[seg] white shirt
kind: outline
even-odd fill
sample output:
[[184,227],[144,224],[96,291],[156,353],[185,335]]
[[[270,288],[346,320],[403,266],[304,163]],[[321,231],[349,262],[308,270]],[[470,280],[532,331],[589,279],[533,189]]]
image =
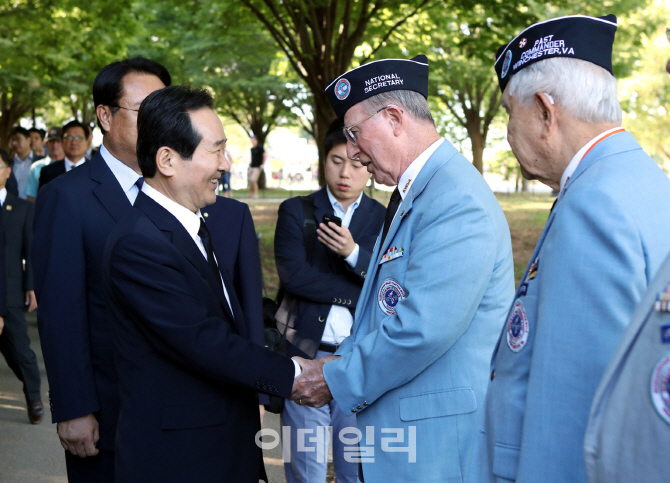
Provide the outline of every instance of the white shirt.
[[5,187],[3,187],[0,191],[0,206],[4,206],[7,194],[7,191]]
[[[353,323],[353,317],[349,309],[343,306],[336,305],[332,305],[326,320],[324,330],[321,341],[329,344],[338,345],[350,334]],[[356,200],[345,211],[340,202],[336,200],[326,185],[327,194],[332,207],[336,216],[342,219],[342,225],[348,228],[354,213],[359,205],[363,195],[362,191]],[[351,254],[345,260],[350,266],[355,267],[357,262],[360,249],[358,244],[356,244]]]
[[75,163],[67,158],[67,157],[64,158],[65,170],[67,172],[69,172],[72,168],[77,167],[81,165],[86,161],[86,157],[82,157],[79,161]]
[[132,205],[135,201],[140,189],[135,184],[141,175],[137,174],[134,170],[116,158],[108,151],[103,142],[99,152],[121,186],[121,187]]
[[606,131],[595,137],[580,149],[574,156],[565,170],[561,178],[559,191],[562,191],[568,180],[572,175],[589,149],[605,137],[617,130],[621,130],[624,128],[619,126]]
[[440,146],[444,142],[444,138],[440,138],[432,144],[425,150],[412,162],[401,176],[398,183],[398,187],[402,200],[404,200],[406,195],[417,177],[420,171],[431,156]]

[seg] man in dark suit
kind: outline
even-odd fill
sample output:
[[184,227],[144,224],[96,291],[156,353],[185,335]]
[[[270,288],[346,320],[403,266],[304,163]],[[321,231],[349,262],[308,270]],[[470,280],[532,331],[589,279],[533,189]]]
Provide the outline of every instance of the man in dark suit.
[[[385,207],[362,193],[371,176],[359,161],[349,159],[346,153],[346,142],[341,121],[336,120],[330,126],[324,140],[326,187],[308,197],[314,208],[311,221],[305,219],[302,197],[291,198],[280,205],[275,237],[275,255],[278,273],[283,287],[289,295],[296,299],[294,324],[288,332],[289,354],[311,359],[333,355],[343,339],[349,335],[353,322],[353,316],[374,245],[384,221]],[[358,463],[345,461],[345,446],[338,436],[343,428],[356,427],[355,415],[345,415],[334,401],[321,408],[312,408],[287,400],[282,416],[282,426],[291,427],[291,439],[283,444],[291,444],[291,461],[284,464],[288,483],[303,481],[326,483],[328,438],[318,436],[325,427],[333,427],[333,458],[338,481],[356,483],[358,479]],[[319,227],[311,240],[305,240],[304,229],[306,220]],[[342,220],[340,227],[334,223],[322,224],[324,215],[335,215]],[[304,446],[310,450],[300,450]]]
[[[211,232],[216,251],[221,257],[230,274],[240,305],[246,321],[250,339],[264,347],[264,330],[262,296],[262,273],[258,241],[251,213],[247,204],[228,198],[217,196],[215,203],[206,207],[201,210],[208,228]],[[259,394],[261,421],[264,415],[264,404],[269,404],[269,397],[263,394]]]
[[102,284],[102,254],[109,232],[131,207],[139,190],[136,184],[141,175],[135,152],[137,110],[146,96],[170,83],[170,75],[163,66],[147,59],[135,58],[112,63],[101,70],[94,81],[93,94],[99,126],[103,132],[103,143],[99,153],[90,161],[49,183],[39,194],[36,205],[33,259],[35,270],[35,288],[39,305],[38,324],[49,384],[52,421],[58,424],[58,435],[65,450],[69,482],[92,482],[113,481],[113,452],[119,408],[118,384],[113,357],[110,327],[111,315]]
[[35,352],[31,349],[27,323],[23,311],[27,306],[29,311],[33,311],[37,307],[33,285],[32,266],[30,252],[32,241],[33,205],[6,190],[6,184],[11,172],[11,164],[9,156],[4,150],[0,150],[2,160],[0,164],[0,202],[2,206],[2,230],[5,235],[4,263],[5,273],[2,283],[6,298],[6,307],[5,326],[0,337],[0,350],[11,369],[22,383],[28,411],[28,417],[31,423],[36,424],[41,422],[43,415],[43,406],[41,398],[41,379]]
[[103,267],[104,283],[114,316],[113,339],[120,385],[121,406],[116,443],[116,477],[118,482],[225,481],[256,483],[264,474],[260,449],[254,439],[260,428],[256,391],[288,397],[299,366],[288,358],[268,351],[250,340],[247,325],[229,275],[216,251],[200,209],[215,202],[219,177],[229,166],[223,154],[226,140],[222,125],[213,108],[213,100],[205,90],[196,90],[183,86],[172,86],[151,94],[142,104],[138,119],[137,155],[145,182],[134,206],[110,234],[105,251]]
[[85,154],[87,149],[87,141],[90,136],[90,128],[85,124],[81,123],[77,120],[73,120],[64,125],[62,129],[62,145],[65,156],[63,160],[56,161],[43,167],[40,174],[38,190],[42,188],[48,183],[57,177],[86,162]]

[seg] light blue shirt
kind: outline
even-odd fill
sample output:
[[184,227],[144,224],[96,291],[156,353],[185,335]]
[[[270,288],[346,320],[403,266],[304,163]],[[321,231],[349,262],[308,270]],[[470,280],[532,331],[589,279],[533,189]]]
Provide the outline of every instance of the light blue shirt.
[[31,150],[30,153],[23,162],[17,155],[15,155],[12,170],[17,181],[19,197],[26,200],[26,193],[25,191],[33,159],[33,153]]
[[100,153],[106,163],[116,178],[132,205],[135,201],[139,192],[139,188],[135,184],[141,175],[137,173],[131,168],[113,156],[107,149],[103,143],[100,148]]
[[38,193],[39,185],[39,180],[42,168],[47,165],[51,164],[54,161],[48,156],[44,158],[35,162],[31,165],[27,183],[26,182],[25,193],[26,197],[31,197],[36,198]]

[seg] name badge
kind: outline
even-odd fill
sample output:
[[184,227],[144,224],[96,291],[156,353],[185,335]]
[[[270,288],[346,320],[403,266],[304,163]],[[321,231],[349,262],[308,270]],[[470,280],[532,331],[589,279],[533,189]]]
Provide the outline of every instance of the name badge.
[[404,248],[400,247],[400,248],[396,247],[392,247],[387,250],[387,251],[383,256],[379,264],[381,265],[382,264],[395,259],[403,256],[404,254]]

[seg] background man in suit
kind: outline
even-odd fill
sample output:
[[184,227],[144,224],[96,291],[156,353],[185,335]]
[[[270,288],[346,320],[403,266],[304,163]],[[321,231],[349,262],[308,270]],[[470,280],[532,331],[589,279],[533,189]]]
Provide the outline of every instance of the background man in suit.
[[44,149],[45,137],[46,133],[43,129],[39,129],[35,127],[33,127],[28,130],[30,134],[31,142],[31,148],[33,152],[34,161],[45,158],[48,154],[47,150]]
[[53,423],[58,423],[58,434],[65,451],[69,481],[113,481],[113,451],[119,407],[118,385],[113,357],[110,327],[111,316],[102,285],[102,256],[105,242],[111,229],[131,206],[139,191],[137,183],[141,176],[135,152],[137,111],[143,99],[150,93],[170,83],[170,75],[163,66],[147,59],[135,58],[112,63],[101,70],[94,81],[93,94],[99,126],[103,132],[103,143],[99,153],[89,162],[48,184],[39,195],[36,205],[33,259],[35,270],[35,287],[39,305],[38,324],[49,384]]
[[62,145],[64,153],[64,159],[60,161],[55,161],[42,169],[39,178],[39,189],[43,188],[46,184],[62,174],[68,172],[75,167],[82,165],[86,160],[85,155],[87,148],[87,143],[90,136],[90,127],[74,119],[62,127]]
[[113,336],[121,394],[121,408],[117,436],[116,479],[120,482],[173,481],[229,481],[255,483],[264,475],[261,452],[254,439],[260,427],[256,391],[288,397],[299,366],[289,359],[263,349],[249,339],[245,319],[226,268],[218,260],[210,234],[199,209],[215,202],[220,174],[230,166],[224,156],[226,137],[208,92],[175,85],[151,94],[142,104],[138,119],[138,159],[146,182],[133,208],[111,232],[104,255],[104,282],[114,315]]
[[[251,213],[247,204],[235,200],[217,196],[215,203],[206,207],[201,210],[213,240],[216,251],[222,258],[221,262],[226,266],[230,274],[241,309],[246,321],[250,340],[264,347],[264,331],[262,289],[262,273],[258,241]],[[269,397],[264,394],[259,394],[259,407],[262,422],[265,413],[264,404],[269,404]]]
[[537,179],[560,192],[515,297],[491,363],[491,379],[486,402],[484,427],[479,436],[479,458],[473,461],[473,481],[564,482],[586,482],[582,447],[589,411],[596,388],[634,310],[670,248],[670,214],[657,208],[670,205],[670,180],[621,125],[621,111],[617,98],[617,84],[611,70],[611,53],[617,25],[614,15],[598,18],[577,16],[555,18],[529,27],[499,50],[495,67],[502,93],[502,102],[509,115],[507,138],[526,178]]
[[6,292],[6,314],[4,318],[5,326],[0,336],[0,349],[8,365],[23,384],[23,389],[26,399],[29,421],[34,424],[41,422],[43,415],[43,406],[41,398],[41,379],[36,356],[30,345],[27,323],[23,311],[26,307],[31,312],[37,307],[33,285],[32,265],[30,253],[33,235],[33,205],[13,194],[7,192],[5,185],[11,173],[11,162],[7,151],[0,150],[1,159],[0,176],[0,203],[2,207],[2,229],[5,235],[4,264],[4,277],[1,286]]
[[26,187],[26,199],[31,202],[35,201],[39,188],[39,181],[42,169],[53,162],[63,160],[65,156],[62,147],[62,127],[54,127],[48,130],[46,143],[49,154],[47,157],[33,163],[30,170],[29,177]]
[[428,65],[425,55],[410,60],[390,59],[367,64],[340,76],[325,89],[338,117],[344,118],[348,158],[359,159],[379,184],[397,185],[389,204],[382,234],[374,249],[359,301],[352,333],[337,350],[336,359],[323,365],[329,358],[300,362],[304,374],[297,380],[292,399],[318,407],[333,397],[342,409],[356,414],[358,427],[365,436],[360,442],[363,458],[362,470],[366,483],[388,481],[463,482],[485,393],[490,357],[513,291],[513,265],[509,229],[499,203],[479,173],[449,142],[439,137],[426,101],[428,86]]
[[[356,308],[374,244],[383,224],[385,208],[362,193],[371,176],[360,162],[348,159],[342,121],[336,120],[331,125],[325,137],[324,146],[326,154],[325,171],[326,187],[309,196],[313,209],[312,221],[314,227],[319,226],[311,241],[311,250],[305,247],[303,201],[301,197],[290,198],[280,205],[275,235],[275,258],[281,283],[286,293],[296,299],[294,324],[289,334],[289,356],[296,355],[310,359],[332,355],[350,333]],[[282,426],[291,427],[291,440],[284,443],[291,445],[291,461],[285,463],[287,482],[326,482],[328,439],[324,428],[332,426],[333,440],[333,457],[338,482],[358,482],[358,463],[345,461],[345,448],[339,437],[341,429],[356,426],[355,414],[344,414],[334,400],[321,408],[312,408],[287,401],[282,416]],[[338,216],[342,221],[341,227],[332,222],[325,225],[320,223],[326,214]],[[311,450],[298,450],[299,445]]]

